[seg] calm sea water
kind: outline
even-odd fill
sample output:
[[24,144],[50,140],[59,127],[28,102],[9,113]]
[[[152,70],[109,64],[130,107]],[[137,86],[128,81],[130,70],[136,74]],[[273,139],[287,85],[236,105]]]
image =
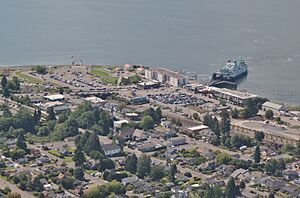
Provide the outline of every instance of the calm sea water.
[[172,69],[182,69],[195,72],[204,75],[210,75],[224,64],[227,60],[241,57],[247,60],[249,67],[249,75],[238,87],[253,93],[268,97],[276,101],[292,103],[300,103],[300,28],[299,24],[300,14],[300,0],[294,0],[191,0],[67,0],[0,0],[0,65],[45,64],[62,64],[71,63],[70,55],[74,54],[75,58],[89,64],[118,64],[129,63],[168,67]]

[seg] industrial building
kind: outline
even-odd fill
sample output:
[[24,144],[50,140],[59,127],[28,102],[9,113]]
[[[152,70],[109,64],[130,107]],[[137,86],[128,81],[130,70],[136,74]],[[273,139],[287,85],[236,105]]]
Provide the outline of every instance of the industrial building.
[[146,69],[145,72],[145,77],[146,79],[159,81],[159,82],[167,84],[174,87],[181,87],[187,84],[188,80],[185,75],[183,75],[177,72],[172,71],[167,69],[161,68],[153,68],[149,69]]
[[227,100],[225,101],[231,102],[237,105],[244,105],[245,101],[249,99],[255,99],[259,97],[256,95],[245,92],[234,90],[229,89],[225,88],[209,87],[209,93],[211,93],[215,98],[220,99]]

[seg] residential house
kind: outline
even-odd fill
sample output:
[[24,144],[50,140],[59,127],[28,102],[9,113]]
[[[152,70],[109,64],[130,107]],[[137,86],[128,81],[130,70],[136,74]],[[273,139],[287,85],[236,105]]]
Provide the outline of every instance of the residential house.
[[128,140],[132,140],[133,135],[135,131],[135,129],[133,128],[123,128],[121,131],[120,129],[119,136],[120,137],[127,141]]
[[177,138],[173,138],[169,141],[171,141],[171,145],[174,146],[178,146],[186,144],[186,139],[183,137],[175,137]]
[[146,143],[144,144],[143,144],[139,146],[138,145],[138,150],[140,150],[142,152],[151,152],[156,150],[155,144],[151,143]]
[[298,178],[299,176],[297,172],[292,170],[284,170],[282,173],[284,178],[289,181],[292,180],[294,180]]
[[121,180],[121,183],[124,185],[132,184],[140,180],[139,179],[138,177],[134,175],[135,176],[124,178]]
[[134,133],[133,134],[133,140],[137,141],[138,142],[139,142],[147,140],[148,137],[145,133],[145,132],[139,129],[135,129]]
[[239,176],[248,172],[249,171],[241,168],[236,170],[229,176],[232,177],[235,179],[237,179]]
[[120,147],[115,143],[114,142],[109,144],[104,144],[103,143],[102,148],[106,156],[112,156],[120,153],[121,151]]

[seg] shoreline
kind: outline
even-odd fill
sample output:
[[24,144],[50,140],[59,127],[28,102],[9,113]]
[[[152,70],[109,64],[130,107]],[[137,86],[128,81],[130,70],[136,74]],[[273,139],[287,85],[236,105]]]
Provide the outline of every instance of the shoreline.
[[[69,64],[30,64],[28,65],[10,65],[0,66],[0,71],[2,74],[2,70],[7,70],[12,69],[12,70],[16,69],[18,70],[22,69],[27,70],[37,66],[56,67],[80,67],[80,66],[84,67],[101,66],[105,67],[112,66],[121,66],[125,64],[108,65],[102,64],[86,64],[82,65],[76,64],[75,65]],[[273,99],[266,97],[270,102],[273,102],[281,104],[287,105],[288,108],[295,109],[300,111],[300,103],[296,103],[290,102],[281,101],[274,99]],[[241,83],[237,83],[238,87],[237,90],[240,91],[242,90],[240,89],[239,88],[239,84]],[[156,66],[147,66],[151,68],[156,68]],[[245,91],[248,93],[252,93],[247,90]],[[173,71],[173,70],[168,68],[168,70]],[[200,75],[199,73],[198,75]],[[258,96],[260,96],[259,94]],[[263,97],[262,95],[261,97]]]

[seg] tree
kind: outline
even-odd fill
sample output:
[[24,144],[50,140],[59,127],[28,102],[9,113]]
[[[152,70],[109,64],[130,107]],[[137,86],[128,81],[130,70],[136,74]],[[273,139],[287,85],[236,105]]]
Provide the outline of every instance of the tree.
[[74,161],[76,166],[83,166],[83,165],[86,161],[84,154],[80,149],[76,149],[74,155],[73,159]]
[[239,184],[239,188],[241,189],[245,189],[246,186],[244,181],[241,181]]
[[75,168],[73,171],[73,175],[76,179],[80,180],[84,180],[84,172],[82,168]]
[[3,75],[1,81],[2,89],[4,89],[6,87],[7,83],[7,79],[5,75]]
[[21,132],[19,132],[17,139],[16,145],[18,148],[23,150],[27,152],[28,149],[26,144],[24,134]]
[[75,180],[73,177],[65,177],[65,178],[61,180],[61,183],[64,188],[69,189],[73,189],[74,188],[74,184]]
[[175,175],[177,171],[177,167],[175,163],[174,165],[173,162],[170,166],[169,175],[168,173],[169,180],[174,182],[175,178]]
[[164,176],[164,167],[162,166],[156,165],[152,167],[151,166],[150,177],[155,181],[157,181],[163,178]]
[[199,116],[198,113],[195,112],[193,115],[193,119],[196,120],[198,120]]
[[255,152],[254,155],[254,162],[256,163],[260,163],[260,161],[261,155],[260,157],[261,153],[260,155],[260,150],[259,146],[256,146]]
[[230,177],[227,184],[226,189],[226,198],[234,198],[238,195],[240,194],[239,188],[240,187],[236,186],[234,179],[231,177]]
[[230,124],[231,126],[230,118],[228,113],[229,112],[225,110],[221,112],[221,118],[220,125],[220,129],[223,134],[228,134],[230,130]]
[[68,137],[72,137],[78,134],[79,134],[79,127],[77,122],[74,118],[70,117],[70,118],[66,120],[64,124],[61,126],[63,127],[62,130],[63,130],[61,134],[62,134],[62,138]]
[[88,154],[90,154],[91,151],[98,151],[102,153],[103,153],[102,147],[101,147],[98,136],[96,135],[98,134],[92,133],[91,133],[87,141],[86,140],[85,151]]
[[300,141],[299,139],[296,145],[296,149],[295,153],[296,157],[300,158]]
[[135,154],[131,154],[133,155],[128,156],[125,161],[125,170],[131,172],[129,173],[135,174],[137,170],[137,162],[138,160]]
[[156,120],[159,124],[161,122],[162,116],[162,111],[160,107],[158,107],[155,111],[156,116]]
[[7,86],[6,85],[3,89],[3,93],[2,93],[4,97],[8,98],[10,95],[10,94],[9,90]]
[[235,107],[231,112],[231,116],[233,119],[237,119],[239,116],[239,112]]
[[143,128],[145,130],[153,129],[154,127],[154,122],[152,117],[147,115],[148,116],[144,116],[142,119],[140,124],[141,128]]
[[39,74],[46,74],[47,70],[48,69],[44,66],[39,65],[35,67],[35,71]]
[[150,157],[146,155],[142,155],[138,160],[137,167],[137,176],[141,178],[143,178],[150,173],[151,169],[151,165],[150,167],[151,162],[151,158]]
[[252,117],[252,116],[257,114],[258,113],[258,109],[253,99],[247,99],[245,102],[244,107],[245,105],[245,108],[243,112],[243,117],[246,118]]
[[265,113],[265,115],[266,119],[270,119],[268,120],[273,119],[274,114],[272,110],[267,110]]
[[56,118],[53,108],[52,107],[47,109],[47,113],[48,115],[47,120],[56,120]]
[[264,138],[265,136],[263,132],[259,131],[260,132],[255,132],[255,140],[259,142],[261,142]]
[[31,132],[31,133],[35,132],[35,122],[33,117],[29,111],[25,109],[20,109],[14,117],[13,126],[16,130],[17,129],[21,128],[25,130],[25,132]]

